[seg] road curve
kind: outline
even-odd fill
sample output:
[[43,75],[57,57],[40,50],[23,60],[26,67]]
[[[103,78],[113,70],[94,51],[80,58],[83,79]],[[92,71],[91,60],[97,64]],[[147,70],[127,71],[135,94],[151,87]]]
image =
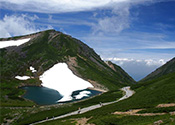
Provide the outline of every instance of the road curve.
[[[131,87],[129,86],[125,87],[124,86],[121,90],[125,92],[125,95],[119,99],[115,101],[112,102],[102,103],[102,105],[107,105],[115,103],[128,98],[132,96],[135,92],[129,88]],[[40,121],[30,124],[31,125],[33,125],[46,122],[47,121],[49,121],[63,118],[74,115],[77,115],[78,114],[78,110],[70,113],[66,113],[68,114],[63,115],[48,119]],[[101,107],[101,105],[99,104],[95,104],[97,105],[93,105],[88,107],[82,108],[80,114],[93,110]]]

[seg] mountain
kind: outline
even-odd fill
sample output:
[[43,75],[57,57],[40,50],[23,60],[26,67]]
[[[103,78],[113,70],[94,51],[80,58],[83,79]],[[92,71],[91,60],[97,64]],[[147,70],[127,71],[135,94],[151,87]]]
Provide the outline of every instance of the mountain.
[[[0,49],[1,57],[0,55],[1,69],[0,68],[1,76],[1,89],[8,90],[10,89],[14,91],[2,92],[2,98],[4,99],[7,97],[13,99],[17,98],[22,94],[21,90],[17,89],[20,86],[29,85],[40,86],[41,82],[38,77],[47,70],[56,64],[60,62],[65,62],[73,73],[79,77],[90,82],[94,87],[106,90],[115,90],[121,87],[129,85],[135,82],[131,77],[118,66],[114,64],[110,63],[105,63],[95,51],[79,40],[74,38],[70,36],[54,30],[48,30],[46,31],[40,32],[33,34],[22,36],[7,38],[1,38],[0,42],[4,41],[15,40],[29,39],[29,41],[21,45],[17,46],[12,46]],[[14,77],[18,75],[23,76],[31,76],[32,79],[21,82]],[[29,69],[30,66],[34,67],[38,71],[35,73],[31,72]]]
[[[174,92],[175,84],[175,73],[171,73],[162,76],[146,82],[135,84],[131,88],[134,89],[136,93],[131,97],[125,100],[116,103],[111,105],[105,106],[101,108],[82,114],[84,115],[72,117],[68,117],[63,120],[69,121],[74,118],[78,119],[85,118],[90,118],[87,123],[91,124],[100,125],[149,125],[147,124],[153,125],[157,121],[161,120],[163,123],[173,125],[175,124],[174,120],[175,116],[170,114],[174,113],[175,109],[175,107],[173,106],[167,106],[175,104],[175,90]],[[136,115],[132,115],[135,109],[139,111]],[[53,121],[53,123],[57,124],[59,120],[55,120],[57,121]],[[121,112],[121,114],[115,114],[115,112]],[[162,107],[158,107],[158,105],[162,105]],[[155,113],[154,117],[150,114],[154,114]],[[159,112],[160,115],[155,114]],[[163,114],[161,115],[161,113],[165,113]],[[60,121],[62,120],[61,118]]]
[[175,71],[175,56],[174,58],[167,62],[167,63],[160,67],[150,74],[140,81],[143,81],[141,82],[151,80],[162,76],[165,75],[169,74],[170,73],[174,73]]
[[[157,106],[161,104],[169,105],[175,103],[175,90],[174,92],[175,84],[174,62],[175,58],[170,61],[149,75],[150,77],[145,80],[141,81],[137,84],[131,84],[136,82],[120,67],[109,61],[104,62],[94,51],[93,49],[87,46],[87,45],[76,39],[57,31],[51,30],[29,35],[2,39],[0,41],[11,40],[17,40],[25,38],[30,38],[29,41],[19,46],[16,46],[0,49],[1,54],[0,58],[1,66],[1,99],[0,97],[1,107],[3,110],[1,119],[6,118],[8,113],[14,114],[15,108],[11,111],[9,108],[9,112],[7,106],[13,107],[17,105],[16,112],[19,112],[18,106],[22,114],[17,114],[20,118],[13,122],[17,124],[29,124],[48,118],[53,118],[53,116],[57,116],[65,114],[69,112],[75,111],[80,107],[86,107],[90,105],[98,104],[105,101],[110,102],[112,97],[115,100],[123,94],[117,89],[122,86],[131,85],[131,89],[135,90],[135,94],[131,97],[122,101],[106,106],[102,106],[102,107],[80,115],[73,116],[62,119],[53,120],[46,124],[67,124],[74,124],[72,120],[75,119],[86,119],[89,124],[103,125],[110,124],[116,124],[122,125],[129,124],[152,124],[158,120],[167,123],[173,124],[175,117],[169,114],[170,112],[174,112],[175,108],[173,107],[166,107],[158,108]],[[21,85],[40,85],[41,83],[37,78],[44,72],[59,62],[63,62],[67,63],[72,72],[83,79],[90,81],[96,88],[107,89],[110,91],[99,96],[70,105],[56,106],[52,107],[46,106],[37,106],[30,109],[22,108],[19,106],[33,106],[34,103],[18,98],[23,94],[23,90],[15,88]],[[139,113],[165,113],[164,115],[146,116],[118,115],[115,114],[116,110],[122,112],[129,111],[134,111],[135,109],[139,109]],[[15,75],[25,75],[32,76],[33,79],[21,81],[15,79]],[[31,66],[35,67],[36,73],[31,72],[28,68]]]
[[[160,75],[155,77],[151,77],[153,78],[146,81],[140,81],[139,83],[131,85],[131,89],[135,91],[135,94],[129,98],[107,106],[105,106],[83,114],[78,116],[77,115],[75,116],[64,118],[65,121],[68,122],[72,119],[76,119],[91,118],[87,120],[87,124],[104,125],[148,125],[148,124],[152,125],[159,124],[156,122],[161,122],[164,124],[170,124],[174,125],[175,123],[175,117],[174,113],[175,109],[175,90],[174,92],[175,84],[175,83],[174,60],[175,59],[173,59],[163,66],[159,68],[164,73],[158,72],[162,74]],[[46,124],[50,123],[55,124],[61,121],[62,119],[58,120],[56,120],[52,122],[46,122]],[[138,112],[134,115],[133,116],[134,111]],[[111,66],[110,64],[111,68],[113,68],[112,64]],[[114,113],[117,112],[117,114]]]
[[[90,118],[87,123],[91,124],[102,125],[116,125],[114,124],[121,125],[139,125],[146,124],[144,125],[150,124],[150,125],[154,124],[158,124],[155,122],[160,121],[164,124],[175,124],[175,120],[174,122],[175,116],[171,114],[174,113],[175,109],[175,90],[174,92],[175,84],[175,71],[174,73],[175,67],[175,58],[174,58],[168,62],[164,65],[152,73],[157,74],[155,75],[151,74],[147,76],[153,76],[145,80],[131,86],[131,89],[135,91],[135,94],[131,97],[125,100],[116,103],[111,105],[105,106],[101,108],[86,113],[81,116],[71,117],[71,119],[75,118],[79,119],[84,118]],[[130,115],[136,110],[140,111],[135,114],[137,115]],[[52,123],[56,123],[60,120],[58,120]],[[70,120],[70,118],[67,118],[66,121]],[[116,115],[115,112],[119,112]],[[154,116],[150,115],[153,114]]]
[[[175,120],[175,115],[173,115],[175,110],[174,103],[175,105],[175,90],[174,92],[175,84],[175,73],[170,73],[162,76],[149,81],[131,85],[131,89],[134,89],[135,93],[134,95],[129,98],[122,101],[120,101],[110,105],[103,106],[94,110],[78,115],[76,115],[69,117],[64,118],[64,122],[63,123],[63,119],[58,119],[51,121],[46,122],[41,124],[45,125],[50,124],[62,124],[69,125],[73,124],[72,119],[79,120],[79,119],[85,121],[87,124],[104,125],[148,125],[148,124],[152,125],[158,121],[163,121],[163,123],[170,124],[174,125],[175,123],[174,118]],[[65,111],[69,109],[69,110],[74,111],[78,109],[78,107],[82,107],[86,104],[90,104],[88,103],[93,102],[95,101],[90,99],[88,100],[77,103],[71,107],[52,109],[48,111],[39,112],[35,114],[30,113],[29,112],[27,116],[25,116],[16,122],[19,124],[28,124],[45,119],[47,117],[48,117],[52,118],[53,114],[57,111],[63,111],[60,113],[58,112],[56,116],[57,116],[68,113]],[[94,99],[96,100],[100,99],[98,97],[105,99],[106,98],[110,98],[113,96],[106,96],[100,95],[102,96],[98,96]],[[116,91],[111,91],[110,95],[116,95]],[[138,111],[135,116],[133,113],[137,110],[139,110]],[[115,112],[121,112],[121,114],[115,114]],[[71,110],[71,108],[74,108],[75,106],[75,110]],[[162,107],[158,107],[159,105],[163,105]],[[169,105],[173,105],[171,106],[169,108]],[[101,101],[96,101],[99,102]]]
[[[128,75],[121,67],[115,64],[110,61],[106,61],[105,63],[112,69],[117,73],[121,80],[122,79],[125,81],[129,81],[127,80],[132,81],[133,81],[133,79],[133,78]],[[133,83],[134,83],[135,82],[133,82]]]

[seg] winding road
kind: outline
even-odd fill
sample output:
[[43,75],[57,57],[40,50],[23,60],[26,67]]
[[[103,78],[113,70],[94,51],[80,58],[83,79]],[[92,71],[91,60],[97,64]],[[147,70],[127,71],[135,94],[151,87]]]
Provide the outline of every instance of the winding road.
[[[123,87],[121,90],[125,92],[125,95],[121,98],[117,100],[112,102],[102,103],[102,105],[107,105],[115,103],[128,98],[132,96],[135,92],[133,90],[132,91],[128,85],[127,87]],[[73,111],[75,112],[68,113],[64,115],[59,116],[52,118],[40,121],[30,124],[31,125],[33,125],[46,122],[47,121],[49,121],[63,118],[74,115],[77,115],[78,113],[78,111]],[[95,104],[97,105],[93,105],[85,108],[82,108],[80,114],[93,110],[101,107],[101,105],[99,104]]]

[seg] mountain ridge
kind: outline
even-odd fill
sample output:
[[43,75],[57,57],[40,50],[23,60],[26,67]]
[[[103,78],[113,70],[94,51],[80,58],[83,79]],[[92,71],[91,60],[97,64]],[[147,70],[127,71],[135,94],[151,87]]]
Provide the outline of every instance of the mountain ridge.
[[[7,93],[2,96],[4,100],[6,95],[10,98],[16,98],[16,95],[20,96],[21,90],[17,89],[20,86],[30,85],[35,86],[41,86],[41,82],[38,77],[54,65],[58,63],[65,62],[73,73],[84,80],[88,81],[96,88],[104,90],[116,90],[120,88],[131,84],[135,82],[129,75],[120,68],[117,68],[117,72],[107,65],[94,50],[79,40],[74,38],[70,36],[54,30],[45,31],[20,37],[20,36],[16,37],[6,38],[0,40],[16,40],[28,37],[32,38],[27,42],[19,46],[14,46],[0,49],[1,57],[0,55],[1,67],[1,88],[14,89],[14,93],[16,91],[17,94],[13,95],[12,92]],[[24,81],[20,81],[14,78],[18,75],[23,76],[27,75],[31,77],[32,79]],[[29,69],[30,66],[34,67],[37,71],[36,73],[32,73]],[[12,86],[7,87],[8,84]]]
[[173,58],[166,63],[160,67],[156,69],[156,70],[149,74],[144,78],[141,80],[139,81],[142,82],[148,81],[159,77],[160,77],[164,75],[166,75],[170,73],[174,73],[175,71],[175,57]]
[[[30,41],[20,46],[12,47],[8,47],[0,50],[1,55],[0,58],[0,62],[2,62],[1,74],[1,97],[0,99],[2,108],[4,106],[4,111],[9,105],[9,108],[16,106],[31,106],[32,111],[25,108],[19,109],[27,112],[21,114],[19,118],[13,123],[20,124],[28,124],[48,118],[53,118],[53,116],[57,116],[65,114],[69,112],[76,111],[80,106],[81,108],[92,105],[107,102],[114,101],[122,95],[119,89],[123,86],[130,85],[135,92],[133,96],[125,100],[107,106],[103,106],[90,112],[85,113],[81,115],[75,116],[75,118],[91,118],[87,123],[98,124],[129,124],[131,123],[136,124],[153,123],[153,117],[143,116],[124,116],[120,117],[115,115],[114,112],[119,111],[131,111],[135,109],[144,109],[143,112],[153,112],[155,111],[168,113],[166,112],[170,109],[165,108],[165,110],[159,109],[155,106],[162,104],[175,103],[174,94],[175,96],[174,85],[175,81],[174,77],[175,73],[173,69],[174,63],[174,58],[166,64],[160,68],[163,73],[158,72],[159,75],[153,76],[145,81],[134,84],[135,82],[121,67],[109,61],[104,62],[94,50],[78,40],[60,32],[51,30],[42,32],[33,36]],[[41,81],[38,80],[38,77],[57,63],[66,63],[73,73],[83,79],[90,82],[96,88],[104,89],[109,91],[101,95],[79,102],[62,106],[58,105],[46,106],[47,107],[40,106],[36,106],[36,104],[27,100],[20,98],[24,91],[18,89],[19,85],[41,85]],[[34,78],[22,82],[14,78],[17,75],[26,75]],[[166,116],[170,121],[171,115],[167,114],[160,117],[158,116],[153,116],[158,120]],[[72,124],[70,117],[63,119],[68,123]],[[29,68],[31,66],[38,72],[32,73]],[[52,122],[63,124],[62,118],[60,122],[56,120]],[[174,108],[169,110],[174,112]],[[6,117],[7,113],[2,116]]]

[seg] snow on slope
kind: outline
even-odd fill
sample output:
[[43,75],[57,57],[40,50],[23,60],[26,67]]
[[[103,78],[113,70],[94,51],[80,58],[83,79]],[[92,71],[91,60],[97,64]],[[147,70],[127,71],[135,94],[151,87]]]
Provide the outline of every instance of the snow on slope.
[[32,78],[28,76],[15,76],[16,79],[21,80],[26,80]]
[[33,73],[38,71],[36,70],[35,69],[35,68],[31,66],[29,67],[32,72]]
[[92,93],[89,91],[83,91],[81,92],[77,95],[75,97],[76,99],[80,99],[84,97],[89,97],[89,95],[87,95]]
[[23,44],[29,41],[30,39],[31,38],[26,38],[26,39],[12,40],[4,41],[0,41],[0,49],[3,48],[13,46],[18,46]]
[[57,102],[60,102],[67,101],[72,100],[72,99],[71,95],[73,91],[85,89],[89,87],[93,87],[90,83],[80,78],[73,74],[73,72],[69,69],[67,64],[65,63],[59,63],[57,64],[56,64],[51,68],[43,73],[44,74],[40,76],[40,80],[42,81],[42,85],[45,87],[46,87],[57,90],[63,97],[62,99]]

